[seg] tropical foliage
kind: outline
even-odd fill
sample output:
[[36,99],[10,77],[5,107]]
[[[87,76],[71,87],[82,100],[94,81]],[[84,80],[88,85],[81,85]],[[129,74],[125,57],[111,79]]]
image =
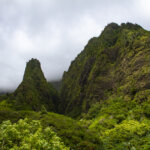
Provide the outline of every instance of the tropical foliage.
[[28,119],[22,120],[22,119],[15,123],[13,124],[9,121],[4,121],[0,126],[0,149],[3,150],[45,150],[69,150],[69,148],[65,146],[63,142],[61,140],[56,134],[50,127],[45,128],[42,128],[40,121],[34,120],[33,119],[30,123]]
[[62,81],[52,83],[59,89],[60,82],[62,86],[59,92],[53,88],[52,84],[47,82],[41,69],[40,62],[35,59],[31,59],[27,64],[22,82],[17,89],[13,93],[0,96],[0,149],[5,150],[19,150],[24,149],[46,150],[50,149],[59,150],[107,150],[150,150],[150,66],[149,62],[150,58],[150,32],[145,30],[137,24],[127,23],[119,25],[112,23],[105,27],[100,36],[92,38],[85,47],[83,51],[72,61],[68,71],[64,73]]

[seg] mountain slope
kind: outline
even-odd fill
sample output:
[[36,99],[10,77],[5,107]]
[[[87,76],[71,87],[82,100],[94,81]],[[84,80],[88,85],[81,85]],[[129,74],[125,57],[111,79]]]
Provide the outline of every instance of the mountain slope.
[[61,84],[61,80],[56,80],[58,81],[49,81],[50,84],[52,84],[54,88],[58,91],[60,90]]
[[21,83],[12,95],[10,96],[8,101],[12,106],[14,108],[17,110],[25,110],[25,109],[37,111],[41,110],[44,106],[47,110],[51,111],[55,111],[58,109],[56,108],[59,98],[57,92],[52,86],[52,85],[47,82],[41,69],[41,67],[40,62],[36,59],[32,59],[27,63],[26,67],[22,83]]
[[[43,129],[50,127],[52,128],[67,146],[71,149],[75,149],[90,150],[88,149],[97,150],[103,150],[103,145],[100,138],[97,136],[93,130],[88,129],[87,125],[83,124],[81,122],[77,121],[65,116],[50,112],[53,111],[57,112],[57,108],[59,101],[59,96],[56,90],[52,87],[51,83],[47,82],[41,69],[40,62],[36,59],[32,59],[27,63],[24,75],[23,80],[14,93],[0,96],[0,123],[4,124],[3,121],[9,120],[15,124],[20,119],[28,118],[29,122],[33,120],[39,120],[41,123]],[[19,136],[15,137],[14,146],[15,146],[17,140],[21,141],[20,140]],[[40,140],[45,140],[42,136]],[[16,130],[12,130],[15,132],[16,134]],[[9,140],[11,141],[11,135]],[[34,142],[37,142],[36,138]],[[6,142],[4,145],[7,146]],[[17,142],[18,146],[20,144]],[[57,141],[51,141],[56,142]],[[9,146],[12,147],[12,145]]]
[[6,120],[10,120],[11,122],[15,123],[20,119],[28,118],[29,120],[30,121],[35,120],[39,120],[41,123],[43,128],[50,127],[54,130],[53,131],[57,133],[57,134],[70,149],[88,150],[90,149],[95,150],[103,150],[103,145],[100,138],[99,138],[93,130],[88,129],[86,125],[81,123],[80,122],[66,116],[50,112],[44,113],[32,111],[23,110],[19,111],[10,110],[6,109],[2,110],[0,106],[0,123],[1,123]]
[[61,88],[62,103],[60,106],[60,110],[61,112],[74,117],[78,116],[82,113],[87,112],[93,103],[97,102],[102,102],[107,99],[113,94],[117,94],[125,96],[129,99],[133,99],[138,92],[146,90],[150,88],[150,82],[149,78],[150,70],[149,62],[150,56],[150,33],[138,25],[129,23],[119,25],[112,23],[105,27],[100,36],[96,38],[92,38],[85,47],[84,49],[76,58],[71,64],[68,71],[64,73],[62,81],[62,90]]

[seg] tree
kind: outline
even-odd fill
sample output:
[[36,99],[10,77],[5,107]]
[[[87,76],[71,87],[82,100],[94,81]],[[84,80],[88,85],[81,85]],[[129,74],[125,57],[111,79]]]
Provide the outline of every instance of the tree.
[[15,123],[13,124],[9,121],[4,121],[0,126],[0,149],[3,150],[63,150],[69,150],[69,148],[65,146],[63,142],[61,142],[61,140],[56,134],[50,127],[45,128],[42,128],[40,121],[34,120],[30,121],[27,119],[22,120],[22,119]]

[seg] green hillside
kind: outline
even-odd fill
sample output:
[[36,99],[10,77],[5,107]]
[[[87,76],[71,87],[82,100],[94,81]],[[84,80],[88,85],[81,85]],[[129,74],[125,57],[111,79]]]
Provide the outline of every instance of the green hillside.
[[63,106],[61,103],[60,108],[64,107],[60,111],[65,114],[76,118],[80,118],[83,123],[88,125],[88,128],[97,131],[97,134],[103,142],[104,149],[119,150],[150,150],[149,140],[150,142],[150,79],[149,81],[150,73],[150,66],[149,62],[150,58],[150,32],[145,30],[138,25],[129,23],[119,25],[112,23],[107,25],[99,37],[91,39],[82,51],[71,64],[69,70],[63,74],[61,94]]
[[[125,23],[118,25],[114,22],[106,26],[99,37],[95,37],[91,39],[80,54],[72,61],[68,71],[65,72],[61,81],[61,89],[57,91],[53,87],[51,83],[47,82],[42,71],[40,63],[37,59],[32,59],[27,63],[24,75],[23,80],[16,90],[12,93],[0,96],[0,149],[5,150],[29,150],[33,149],[38,150],[83,150],[150,150],[150,60],[150,33],[137,24]],[[60,87],[60,82],[53,82],[56,89]]]
[[144,91],[150,88],[149,76],[150,70],[149,64],[150,54],[149,50],[150,44],[150,33],[138,25],[129,23],[125,24],[118,25],[114,23],[110,23],[112,24],[107,25],[99,37],[92,38],[85,47],[83,51],[79,54],[73,62],[72,62],[68,71],[64,73],[62,81],[62,86],[61,95],[63,100],[62,101],[64,108],[60,111],[70,116],[76,117],[88,111],[92,104],[96,102],[102,102],[107,99],[113,94],[117,94],[128,97],[129,99],[133,99],[139,92]]
[[[68,148],[69,146],[71,150],[75,149],[82,150],[87,150],[91,149],[96,150],[102,150],[103,148],[101,140],[98,135],[97,135],[93,129],[88,129],[88,127],[86,125],[79,121],[74,120],[68,117],[54,113],[48,112],[46,113],[42,111],[41,112],[27,111],[21,110],[23,111],[4,110],[0,109],[0,123],[1,123],[6,120],[9,120],[14,123],[18,122],[18,120],[26,118],[28,118],[29,122],[30,122],[33,120],[38,120],[41,124],[44,129],[48,127],[50,127],[61,139]],[[0,144],[0,149],[1,147],[1,142]],[[1,138],[1,134],[0,132],[0,136]],[[45,149],[43,150],[47,150],[49,149]],[[29,150],[31,149],[26,149]]]
[[57,111],[57,106],[59,99],[58,93],[57,92],[52,86],[52,85],[47,82],[41,69],[41,67],[40,62],[36,59],[31,59],[27,64],[25,70],[24,77],[23,75],[23,80],[16,90],[10,95],[6,101],[8,104],[8,105],[12,106],[12,109],[19,110],[30,110],[39,111],[43,108],[41,107],[45,107],[46,110],[51,111]]
[[[19,86],[14,92],[10,94],[2,95],[0,98],[0,149],[3,150],[8,150],[12,147],[12,150],[29,150],[33,149],[38,150],[67,150],[71,149],[86,150],[92,149],[93,150],[102,150],[103,148],[101,139],[97,135],[93,129],[90,130],[86,124],[85,126],[82,122],[74,120],[68,117],[54,113],[58,111],[58,106],[60,99],[59,93],[55,90],[51,84],[47,82],[41,69],[40,62],[36,59],[32,59],[27,63],[22,83]],[[23,135],[21,133],[27,133]],[[21,119],[26,119],[24,120],[19,120]]]

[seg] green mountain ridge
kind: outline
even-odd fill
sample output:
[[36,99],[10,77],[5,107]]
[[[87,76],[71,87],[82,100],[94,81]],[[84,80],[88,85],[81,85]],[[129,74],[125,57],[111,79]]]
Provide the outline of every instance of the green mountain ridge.
[[[8,126],[9,132],[8,130],[4,131],[3,128],[1,131],[7,133],[8,139],[4,138],[3,140],[3,136],[0,132],[0,149],[8,148],[7,149],[12,148],[11,142],[13,142],[13,147],[21,148],[27,146],[20,142],[20,143],[16,141],[20,140],[17,136],[15,140],[14,137],[16,134],[15,129],[11,130],[11,126],[15,126],[19,132],[21,132],[21,130],[17,128],[17,124],[19,125],[22,121],[25,129],[27,127],[26,118],[28,118],[30,122],[38,120],[41,124],[43,129],[48,127],[52,128],[54,132],[58,135],[57,139],[50,142],[54,143],[54,146],[50,145],[55,149],[56,145],[58,145],[58,147],[62,147],[63,143],[70,149],[79,149],[86,150],[91,149],[97,150],[97,149],[101,150],[102,146],[102,142],[101,141],[94,131],[89,129],[81,123],[66,116],[60,115],[53,112],[58,112],[58,107],[60,99],[59,93],[54,89],[51,83],[47,82],[42,71],[40,63],[37,59],[32,58],[26,65],[25,71],[22,82],[14,92],[10,94],[2,95],[0,98],[0,123],[5,124],[3,121],[10,120],[13,124],[9,123],[10,129]],[[29,141],[27,150],[31,149],[30,141]],[[29,134],[21,139],[26,141],[25,137],[32,136]],[[38,140],[44,140],[40,142],[44,142],[46,138],[43,137],[43,139],[35,139]],[[38,133],[33,132],[35,135],[32,135],[34,140],[34,136]],[[34,141],[38,145],[38,141]],[[37,127],[37,132],[40,130]],[[47,148],[43,150],[50,150]],[[6,123],[5,127],[7,126],[7,121]],[[4,146],[3,141],[6,145]],[[27,131],[22,131],[23,133]],[[22,120],[19,119],[26,119]],[[43,145],[44,143],[39,146]],[[10,134],[11,131],[11,136]],[[59,149],[61,148],[56,148]]]
[[25,70],[24,77],[23,75],[23,80],[16,90],[9,96],[7,102],[16,110],[29,110],[40,111],[42,108],[43,107],[49,111],[57,111],[57,104],[59,100],[59,97],[57,92],[52,86],[52,85],[47,82],[42,71],[40,63],[37,59],[33,59],[33,57],[27,64]]
[[69,70],[63,74],[61,96],[63,105],[60,104],[61,112],[69,116],[80,119],[83,123],[87,125],[89,129],[95,130],[102,141],[104,150],[146,150],[150,149],[150,92],[150,67],[149,63],[150,57],[150,32],[145,30],[137,24],[128,23],[119,25],[112,23],[105,27],[100,36],[96,38],[92,38],[85,47],[85,48],[76,58],[71,64]]
[[[53,136],[56,136],[58,140],[58,149],[63,146],[68,149],[75,150],[142,150],[150,150],[150,79],[150,33],[137,24],[127,23],[123,23],[120,25],[113,23],[107,25],[99,36],[91,39],[80,54],[72,61],[68,71],[64,73],[61,83],[61,88],[58,92],[53,88],[52,83],[56,88],[60,87],[60,82],[53,83],[47,82],[41,69],[40,62],[36,59],[32,59],[27,63],[24,75],[23,80],[16,90],[13,93],[0,96],[0,123],[6,120],[9,120],[14,123],[11,127],[19,125],[21,121],[30,126],[28,122],[20,120],[28,117],[28,121],[41,123],[40,129],[36,126],[35,130],[43,137],[42,142],[47,138],[41,132],[48,127],[52,130],[50,134],[54,132]],[[11,137],[15,144],[19,147],[18,141],[19,137],[16,138],[17,133],[15,129],[8,131],[7,136],[11,135]],[[0,149],[4,146],[2,141],[6,140],[0,132]],[[10,126],[10,122],[5,122],[0,125],[2,127]],[[30,150],[33,143],[30,144],[31,140],[28,144],[28,150]],[[11,147],[11,143],[9,138],[7,139],[8,145],[7,146]],[[49,144],[55,142],[53,139]],[[20,128],[16,128],[20,133]],[[38,133],[33,132],[33,136]],[[6,131],[1,128],[2,132]],[[23,137],[22,141],[26,141]]]
[[73,62],[72,62],[68,71],[64,73],[62,81],[62,88],[61,92],[62,102],[64,106],[62,112],[70,116],[75,117],[87,112],[93,103],[102,101],[107,99],[110,95],[119,93],[119,94],[130,97],[132,99],[135,95],[137,93],[142,90],[148,89],[150,88],[149,77],[150,70],[149,65],[150,52],[149,54],[150,40],[150,33],[138,25],[129,23],[119,25],[112,23],[105,27],[100,36],[96,38],[92,38],[85,47],[83,51],[79,54]]

